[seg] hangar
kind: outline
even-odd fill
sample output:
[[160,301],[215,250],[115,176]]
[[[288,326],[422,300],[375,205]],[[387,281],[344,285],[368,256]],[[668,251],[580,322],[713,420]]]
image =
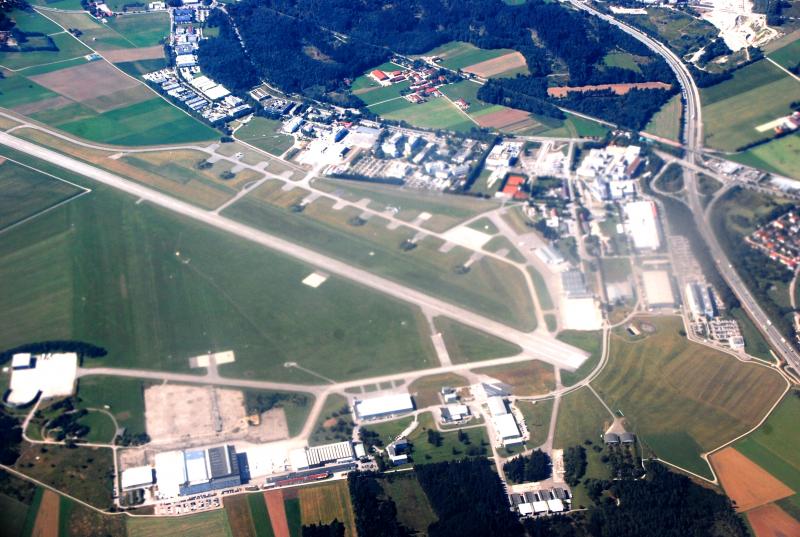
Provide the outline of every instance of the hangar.
[[68,396],[73,393],[78,363],[77,353],[57,353],[37,355],[26,353],[19,353],[12,356],[11,378],[6,400],[9,404],[18,406],[30,403],[36,399],[40,394],[42,398],[60,396]]
[[413,411],[414,407],[413,401],[410,395],[406,394],[397,394],[363,400],[355,402],[355,409],[357,417],[365,420],[382,418]]

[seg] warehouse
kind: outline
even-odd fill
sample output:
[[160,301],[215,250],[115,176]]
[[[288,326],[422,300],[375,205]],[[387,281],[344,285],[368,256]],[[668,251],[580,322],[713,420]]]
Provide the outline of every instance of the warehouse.
[[409,412],[414,410],[413,400],[409,394],[395,394],[355,402],[355,409],[357,418],[365,420],[382,418]]
[[343,441],[319,446],[293,449],[289,454],[290,464],[295,471],[304,470],[310,468],[322,466],[331,463],[341,463],[350,462],[355,459],[353,444],[349,441]]
[[505,402],[502,397],[496,396],[487,398],[487,404],[491,415],[495,417],[508,414],[508,410]]
[[636,201],[628,203],[624,206],[624,211],[626,216],[628,232],[636,249],[641,250],[656,250],[661,247],[657,221],[657,211],[655,203],[651,201]]
[[645,295],[650,308],[655,308],[666,307],[670,308],[675,306],[676,302],[671,280],[668,272],[664,270],[643,271],[642,277]]
[[61,396],[68,396],[72,394],[77,371],[78,359],[76,353],[58,353],[38,355],[32,355],[28,353],[19,353],[12,356],[11,376],[9,390],[6,395],[6,402],[12,405],[24,405],[33,401],[41,394],[42,398]]
[[128,491],[151,486],[154,482],[153,468],[149,466],[140,466],[125,469],[121,475],[121,487],[123,491]]
[[242,483],[237,455],[235,449],[231,446],[221,446],[216,448],[164,452],[156,454],[155,459],[156,481],[158,488],[158,497],[163,499],[178,496],[192,495],[219,489],[237,486]]
[[505,446],[520,444],[522,444],[523,440],[518,426],[513,415],[508,413],[503,415],[495,416],[493,420],[498,439]]

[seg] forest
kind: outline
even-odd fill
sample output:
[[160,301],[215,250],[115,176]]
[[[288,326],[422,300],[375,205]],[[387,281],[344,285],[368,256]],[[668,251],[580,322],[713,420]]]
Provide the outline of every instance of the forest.
[[[422,53],[450,41],[466,41],[480,48],[508,48],[518,51],[526,58],[530,75],[493,80],[482,89],[480,98],[492,103],[508,104],[537,114],[563,117],[557,106],[576,106],[636,129],[657,109],[654,105],[637,115],[627,111],[631,105],[646,102],[665,102],[672,92],[661,90],[648,90],[635,97],[603,95],[599,105],[592,106],[581,102],[595,100],[596,95],[577,94],[567,103],[547,97],[548,76],[556,70],[567,72],[569,85],[658,81],[670,83],[677,92],[674,75],[663,60],[629,35],[597,18],[558,4],[535,0],[519,5],[508,5],[501,0],[466,0],[458,3],[441,0],[419,0],[390,4],[377,0],[346,2],[339,0],[244,0],[226,7],[231,21],[221,21],[226,15],[219,11],[211,21],[221,29],[219,37],[208,40],[199,51],[200,64],[214,79],[232,88],[244,86],[254,73],[285,91],[349,106],[362,106],[362,102],[349,92],[349,86],[355,78],[370,68],[387,60],[395,53],[407,55]],[[609,52],[630,52],[640,59],[639,71],[604,65],[603,59]],[[246,52],[245,56],[232,50],[240,45],[230,23],[238,28]]]
[[397,518],[397,506],[391,498],[386,497],[378,480],[379,474],[368,472],[351,472],[348,476],[348,486],[355,514],[357,534],[361,536],[404,537],[412,535],[410,530],[402,525]]

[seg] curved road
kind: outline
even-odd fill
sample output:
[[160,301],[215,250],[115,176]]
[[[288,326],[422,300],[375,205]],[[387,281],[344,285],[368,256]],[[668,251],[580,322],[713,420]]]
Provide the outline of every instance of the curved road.
[[694,168],[696,164],[696,155],[702,150],[703,136],[702,114],[699,91],[688,69],[683,63],[669,48],[638,30],[578,0],[568,0],[573,6],[600,18],[622,30],[643,43],[663,58],[675,73],[682,90],[685,107],[683,137],[687,149],[685,159],[690,167],[684,167],[684,180],[688,194],[689,206],[694,216],[697,226],[709,248],[720,273],[739,300],[742,306],[772,346],[794,371],[796,375],[800,375],[800,355],[775,326],[755,299],[726,256],[715,235],[702,205],[698,189],[697,173]]

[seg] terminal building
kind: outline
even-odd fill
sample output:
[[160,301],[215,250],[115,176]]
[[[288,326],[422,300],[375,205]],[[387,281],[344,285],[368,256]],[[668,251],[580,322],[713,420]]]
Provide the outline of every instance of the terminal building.
[[357,400],[354,404],[356,415],[359,419],[366,420],[383,418],[405,413],[410,412],[414,410],[414,404],[410,394],[397,394],[362,400]]

